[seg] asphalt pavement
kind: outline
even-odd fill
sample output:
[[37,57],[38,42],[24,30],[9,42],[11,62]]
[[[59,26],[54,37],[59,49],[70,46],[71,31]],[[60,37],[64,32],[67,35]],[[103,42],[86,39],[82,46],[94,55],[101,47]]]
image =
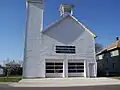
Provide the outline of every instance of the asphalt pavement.
[[34,88],[30,87],[9,87],[11,86],[4,84],[6,85],[2,84],[0,86],[0,90],[120,90],[120,85],[113,85],[99,86],[84,86],[70,87],[32,87]]
[[46,79],[24,79],[17,83],[0,83],[0,90],[120,90],[120,81],[115,79],[105,78],[76,78],[60,79],[58,78],[54,79],[48,78]]

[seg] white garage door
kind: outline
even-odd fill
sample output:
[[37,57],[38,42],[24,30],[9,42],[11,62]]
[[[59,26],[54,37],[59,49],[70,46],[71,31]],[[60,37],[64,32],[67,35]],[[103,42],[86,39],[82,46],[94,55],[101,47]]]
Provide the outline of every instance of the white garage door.
[[52,77],[54,78],[57,77],[55,78],[59,77],[63,77],[63,62],[57,62],[59,61],[55,62],[51,61],[53,62],[48,61],[50,62],[46,62],[46,77],[48,77],[52,78]]
[[70,62],[69,60],[68,65],[68,76],[71,77],[84,77],[84,62],[72,62],[74,61]]

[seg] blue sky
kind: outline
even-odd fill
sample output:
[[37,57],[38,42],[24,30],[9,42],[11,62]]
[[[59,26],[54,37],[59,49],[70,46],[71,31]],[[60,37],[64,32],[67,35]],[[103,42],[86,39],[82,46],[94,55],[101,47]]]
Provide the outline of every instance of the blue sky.
[[[96,41],[104,46],[108,45],[115,41],[115,37],[120,35],[120,0],[45,0],[44,22],[44,28],[46,27],[57,19],[61,18],[60,17],[60,13],[59,15],[58,9],[61,3],[73,3],[75,6],[74,11],[74,15],[78,20],[82,22],[90,28],[92,32],[93,32],[98,36],[96,39]],[[22,59],[23,55],[24,43],[25,22],[26,17],[25,0],[0,0],[0,42],[0,60],[4,60],[8,58],[17,60]]]

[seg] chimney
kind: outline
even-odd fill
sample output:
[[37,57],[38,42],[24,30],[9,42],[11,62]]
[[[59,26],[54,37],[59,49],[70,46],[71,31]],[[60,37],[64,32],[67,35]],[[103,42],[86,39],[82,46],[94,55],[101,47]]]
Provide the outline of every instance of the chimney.
[[116,41],[120,40],[119,39],[118,35],[116,38]]
[[71,4],[61,4],[59,9],[60,13],[60,17],[61,15],[62,17],[69,14],[73,15],[73,7],[75,7]]

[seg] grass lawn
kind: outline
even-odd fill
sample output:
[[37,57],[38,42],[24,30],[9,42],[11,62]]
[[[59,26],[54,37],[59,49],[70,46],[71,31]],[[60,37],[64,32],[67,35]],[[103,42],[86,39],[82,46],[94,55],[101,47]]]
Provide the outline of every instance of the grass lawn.
[[17,82],[21,80],[22,78],[22,76],[10,76],[8,77],[0,77],[0,82]]
[[110,77],[114,79],[119,79],[120,81],[120,76],[115,76],[117,77]]

